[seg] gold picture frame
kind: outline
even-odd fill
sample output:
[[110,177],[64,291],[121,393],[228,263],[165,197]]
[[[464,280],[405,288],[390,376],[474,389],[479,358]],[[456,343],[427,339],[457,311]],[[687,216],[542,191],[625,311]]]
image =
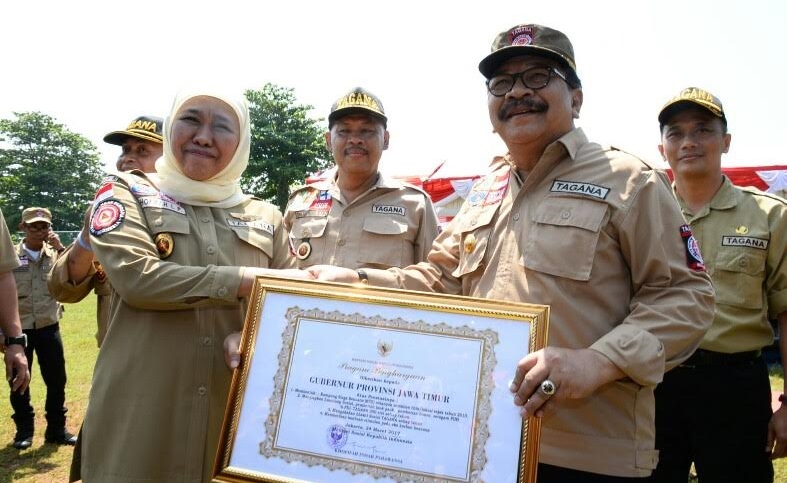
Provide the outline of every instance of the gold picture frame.
[[535,482],[541,421],[535,417],[522,420],[508,388],[519,360],[528,353],[543,348],[547,339],[549,306],[342,284],[259,277],[255,283],[242,335],[240,365],[234,373],[214,469],[213,482],[410,482]]

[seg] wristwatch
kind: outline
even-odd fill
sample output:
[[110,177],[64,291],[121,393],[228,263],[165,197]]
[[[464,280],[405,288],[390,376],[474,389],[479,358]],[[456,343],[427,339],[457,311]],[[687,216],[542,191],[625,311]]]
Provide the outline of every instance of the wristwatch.
[[15,345],[20,345],[24,348],[28,347],[27,346],[27,334],[24,333],[20,336],[16,337],[10,337],[6,336],[4,342],[6,346],[12,345],[17,344]]

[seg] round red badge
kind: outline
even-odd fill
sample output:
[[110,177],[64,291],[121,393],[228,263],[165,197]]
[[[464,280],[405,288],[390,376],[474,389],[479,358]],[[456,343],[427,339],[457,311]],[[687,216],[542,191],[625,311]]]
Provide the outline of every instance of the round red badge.
[[126,211],[122,203],[115,200],[107,200],[100,203],[94,208],[90,226],[90,231],[92,235],[99,236],[111,231],[121,225],[125,217]]

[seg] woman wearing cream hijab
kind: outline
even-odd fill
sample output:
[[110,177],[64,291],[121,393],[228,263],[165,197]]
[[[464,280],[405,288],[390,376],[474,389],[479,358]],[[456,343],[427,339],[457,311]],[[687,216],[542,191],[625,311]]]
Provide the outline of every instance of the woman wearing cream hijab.
[[250,139],[249,115],[244,98],[211,91],[193,89],[178,94],[164,128],[164,155],[156,164],[159,179],[130,173],[107,178],[95,197],[90,238],[96,254],[116,288],[111,307],[111,324],[98,358],[81,440],[81,456],[75,452],[75,461],[84,482],[209,482],[232,373],[223,361],[222,342],[227,335],[242,329],[246,306],[242,299],[248,295],[256,274],[302,276],[300,271],[284,270],[293,266],[277,208],[242,193],[238,182],[248,163]]

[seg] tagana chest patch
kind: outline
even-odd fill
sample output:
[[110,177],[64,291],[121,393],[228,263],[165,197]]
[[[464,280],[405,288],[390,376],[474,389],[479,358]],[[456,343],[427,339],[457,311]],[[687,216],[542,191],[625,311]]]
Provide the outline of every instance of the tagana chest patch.
[[753,248],[767,251],[769,240],[755,237],[737,236],[722,236],[722,246],[727,246],[742,247]]
[[372,213],[383,214],[389,214],[402,216],[406,216],[406,208],[402,206],[390,205],[380,205],[372,204]]
[[554,180],[550,190],[551,192],[555,192],[575,194],[593,197],[599,199],[605,199],[609,193],[610,189],[606,187],[589,183],[579,182],[574,181]]

